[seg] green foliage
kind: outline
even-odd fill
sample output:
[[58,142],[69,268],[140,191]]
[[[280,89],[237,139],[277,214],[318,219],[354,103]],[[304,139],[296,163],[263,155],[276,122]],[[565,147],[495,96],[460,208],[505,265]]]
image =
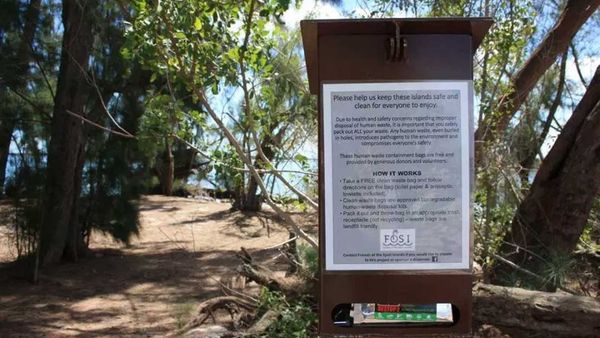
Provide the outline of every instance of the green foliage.
[[[266,66],[266,56],[264,43],[267,35],[266,25],[271,16],[280,16],[287,7],[287,1],[278,1],[256,2],[244,1],[241,7],[239,1],[228,0],[224,1],[163,1],[152,3],[142,0],[134,1],[135,19],[130,24],[127,33],[129,44],[121,51],[124,56],[134,55],[145,65],[157,73],[164,76],[170,75],[174,82],[178,82],[177,78],[182,77],[190,90],[196,86],[200,88],[211,88],[214,94],[219,93],[219,87],[222,82],[236,85],[238,81],[236,72],[241,54],[245,54],[249,70],[258,71]],[[259,7],[257,11],[260,15],[254,17],[250,28],[253,34],[251,43],[239,45],[244,30],[239,30],[251,3]]]
[[541,256],[534,253],[534,262],[528,265],[529,273],[515,269],[509,273],[498,277],[498,281],[507,285],[515,286],[535,290],[543,290],[554,291],[558,288],[562,288],[567,287],[567,281],[576,276],[577,260],[570,254],[566,254],[561,252],[551,251],[548,255]]
[[[32,126],[21,125],[24,137],[15,142],[19,152],[18,156],[9,156],[7,166],[13,169],[7,177],[5,193],[11,204],[10,212],[12,216],[4,220],[12,231],[12,239],[18,258],[29,256],[35,252],[37,248],[39,232],[39,225],[41,221],[42,211],[41,198],[45,181],[45,168],[42,164],[38,148],[34,145],[30,136],[36,135],[37,130]],[[23,109],[23,113],[30,113],[27,109]]]
[[[302,170],[307,171],[313,171],[307,157],[298,153],[298,143],[302,144],[304,139],[313,137],[316,133],[316,114],[314,98],[308,93],[306,80],[303,71],[303,62],[299,53],[299,35],[297,31],[290,33],[276,26],[271,34],[272,39],[271,46],[272,50],[267,57],[267,66],[263,68],[253,76],[260,76],[255,82],[260,80],[259,85],[250,87],[258,90],[251,89],[250,93],[253,97],[251,109],[251,113],[261,146],[266,156],[276,169],[280,163],[288,163],[292,162]],[[302,175],[302,182],[307,188],[313,178],[309,175]],[[261,161],[257,161],[258,168],[273,169]],[[301,209],[305,207],[303,202],[297,201],[293,203]],[[242,122],[247,121],[244,115]]]
[[[279,315],[278,320],[273,323],[260,337],[310,337],[314,336],[316,329],[317,316],[315,311],[311,305],[315,301],[308,295],[295,299],[291,300],[281,293],[270,291],[266,287],[262,287],[258,305],[259,315],[269,310],[275,311]],[[299,277],[308,280],[314,279],[318,271],[318,250],[308,245],[300,244],[298,247],[298,254],[302,268],[299,272]]]
[[213,167],[215,175],[215,182],[219,185],[224,187],[228,191],[235,191],[244,185],[244,172],[238,169],[244,168],[244,164],[233,147],[229,144],[216,149],[212,153],[211,157],[213,160]]
[[562,286],[564,286],[565,281],[573,269],[575,261],[571,254],[567,254],[559,252],[553,252],[548,259],[542,271],[542,275],[544,279],[543,283],[543,287],[548,287],[553,290]]
[[95,13],[95,37],[100,47],[93,49],[91,69],[93,73],[93,87],[88,97],[87,118],[101,124],[108,129],[118,130],[114,120],[124,129],[135,135],[136,139],[126,138],[86,125],[86,143],[85,162],[83,168],[82,187],[79,205],[79,218],[84,239],[88,239],[93,230],[108,234],[121,243],[128,244],[132,237],[139,235],[139,219],[138,200],[141,194],[148,191],[149,173],[151,158],[144,152],[146,144],[140,132],[140,126],[146,103],[144,99],[149,83],[149,74],[141,69],[139,63],[123,58],[120,52],[125,42],[123,34],[123,11],[115,2],[103,3]]
[[109,234],[116,240],[125,244],[129,244],[131,237],[139,235],[139,215],[137,202],[128,200],[121,194],[111,195],[104,193],[90,197],[94,200],[89,203],[95,203],[88,206],[89,213],[86,220],[91,228],[101,231],[102,233]]
[[192,108],[182,100],[174,100],[170,94],[155,93],[151,91],[148,98],[145,102],[145,111],[141,118],[139,128],[140,148],[149,159],[155,160],[164,150],[164,140],[167,139],[171,140],[175,137],[190,141],[194,138],[202,135],[203,118],[200,112]]
[[295,210],[299,210],[301,212],[306,212],[309,210],[309,206],[302,200],[295,198],[285,199],[281,197],[278,198],[274,200],[279,204],[288,205],[292,205]]
[[318,264],[319,254],[318,250],[311,246],[303,244],[299,244],[298,247],[298,252],[300,260],[304,268],[302,272],[304,279],[311,279],[317,276],[319,266]]
[[511,188],[506,181],[498,182],[497,180],[503,176],[497,169],[504,170],[500,167],[496,166],[490,166],[490,167],[480,171],[477,177],[478,186],[474,194],[473,216],[475,237],[474,248],[474,260],[478,262],[485,270],[491,266],[495,261],[494,255],[497,254],[505,235],[509,229],[518,203]]
[[530,1],[516,1],[502,1],[497,3],[497,7],[490,8],[490,12],[495,12],[495,23],[486,36],[480,48],[480,53],[487,54],[486,68],[476,67],[477,75],[474,82],[475,91],[480,95],[480,110],[479,114],[488,117],[492,114],[497,114],[496,108],[498,98],[505,95],[511,91],[509,74],[519,67],[524,62],[526,55],[524,51],[535,32],[535,22],[536,14]]
[[284,295],[279,292],[270,291],[263,286],[259,299],[259,312],[265,312],[269,310],[275,311],[279,315],[278,320],[273,323],[264,333],[256,337],[295,337],[299,338],[310,337],[315,334],[317,315],[311,307],[311,303],[309,299],[304,298],[289,300]]
[[596,198],[593,205],[588,221],[579,240],[576,252],[581,253],[588,254],[593,256],[600,255],[600,198]]
[[16,250],[17,258],[18,259],[30,257],[35,253],[38,245],[39,231],[38,225],[40,221],[41,207],[39,204],[31,204],[15,203],[14,210],[13,208],[14,215],[12,227],[12,237],[11,242]]
[[[266,157],[276,165],[281,161],[288,161],[287,154],[299,139],[314,135],[316,130],[316,114],[314,100],[307,90],[297,32],[290,34],[276,21],[290,5],[290,1],[243,1],[230,1],[163,1],[159,3],[137,1],[134,6],[135,14],[127,29],[127,44],[122,50],[122,55],[137,60],[153,73],[152,80],[165,79],[170,90],[166,95],[174,102],[185,96],[193,107],[201,99],[211,100],[205,95],[205,91],[212,93],[216,102],[225,101],[224,110],[232,123],[229,128],[258,169],[272,169],[270,165],[258,158],[256,147],[262,147]],[[211,154],[216,184],[235,192],[236,200],[253,202],[256,193],[256,185],[249,173],[241,170],[245,167],[234,148],[222,147],[220,140],[217,146],[206,151]],[[153,125],[165,126],[164,116],[169,114],[168,100],[154,98],[157,109],[148,117],[142,129],[160,133]],[[196,106],[192,124],[210,128],[203,119],[206,107]],[[172,115],[169,119],[173,130],[187,119]],[[230,101],[239,87],[243,88],[244,102]],[[256,132],[260,144],[254,144],[251,128]],[[187,135],[197,140],[198,136],[192,133]],[[219,138],[209,134],[206,139]],[[210,142],[199,142],[205,146]]]
[[144,174],[144,166],[138,165],[147,161],[139,150],[136,141],[119,138],[111,138],[107,140],[102,140],[103,134],[95,135],[101,139],[91,138],[89,143],[86,163],[84,167],[82,196],[80,207],[80,217],[84,236],[89,236],[93,228],[110,235],[115,239],[123,243],[128,244],[132,236],[139,235],[139,217],[137,200],[142,192],[146,189],[145,182],[147,178]]
[[[10,216],[3,220],[11,231],[11,241],[18,257],[28,256],[36,251],[38,241],[39,225],[42,214],[41,199],[45,182],[45,174],[44,141],[48,136],[50,116],[54,102],[52,87],[56,82],[54,78],[47,78],[38,70],[53,67],[56,63],[56,47],[61,42],[50,29],[53,17],[56,13],[57,4],[43,3],[36,9],[30,4],[12,1],[2,1],[0,19],[0,98],[0,137],[2,145],[0,160],[5,161],[1,167],[0,194],[4,192],[9,201]],[[25,28],[36,29],[37,33],[27,38],[24,33]],[[28,10],[36,16],[37,21],[25,17]],[[35,53],[45,53],[42,59]],[[32,41],[23,41],[30,37]],[[34,60],[37,67],[33,67]]]

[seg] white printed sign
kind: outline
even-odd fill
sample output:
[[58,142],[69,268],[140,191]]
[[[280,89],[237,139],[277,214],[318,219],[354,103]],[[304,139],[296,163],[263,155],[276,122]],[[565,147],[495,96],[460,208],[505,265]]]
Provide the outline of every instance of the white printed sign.
[[469,254],[470,232],[470,167],[472,144],[469,125],[471,114],[471,81],[423,81],[419,82],[406,82],[323,84],[322,97],[323,103],[325,211],[325,270],[413,270],[436,269],[468,269],[470,264]]

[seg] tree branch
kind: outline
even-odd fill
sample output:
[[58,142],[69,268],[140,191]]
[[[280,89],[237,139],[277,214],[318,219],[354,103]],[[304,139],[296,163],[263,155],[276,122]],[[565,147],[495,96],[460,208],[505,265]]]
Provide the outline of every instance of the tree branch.
[[[590,16],[597,10],[600,0],[569,0],[556,23],[526,62],[513,78],[512,83],[514,89],[500,98],[497,113],[490,115],[488,119],[484,119],[483,125],[479,125],[474,138],[479,141],[493,142],[507,128],[510,121],[536,84],[540,78],[555,61],[556,57],[566,52],[573,37]],[[481,165],[481,159],[484,143],[476,143],[476,165]]]
[[[98,86],[93,72],[90,71],[91,77],[77,60],[67,51],[66,51],[74,64],[78,67],[82,75],[88,83],[88,84],[94,88],[102,107],[103,112],[107,115],[112,122],[121,132],[117,133],[117,135],[127,135],[127,137],[134,138],[134,136],[122,127],[120,125],[108,110],[103,98],[100,88]],[[102,127],[102,129],[113,131],[109,129]],[[81,115],[74,114],[78,116],[76,117],[81,117]],[[90,122],[92,121],[86,120]]]
[[113,134],[127,138],[135,138],[133,135],[129,134],[122,133],[105,127],[101,125],[86,118],[79,114],[77,114],[67,109],[66,108],[65,112],[72,116],[77,118],[95,127]]
[[573,43],[571,43],[570,46],[574,60],[575,66],[579,77],[581,81],[585,88],[589,87],[588,86],[587,82],[584,77],[581,70],[578,57],[578,54],[575,47]]
[[16,90],[11,87],[7,88],[20,98],[37,110],[39,113],[50,121],[52,120],[52,116],[41,107],[36,104],[30,99],[25,95]]
[[[273,174],[291,190],[315,210],[318,211],[318,204],[305,194],[300,191],[294,186],[277,171],[273,171]],[[266,163],[268,167],[269,166],[274,167],[265,155],[260,146],[260,143],[257,136],[255,131],[252,129],[251,131],[254,141],[257,145],[257,150],[260,157],[262,161]]]
[[313,248],[318,248],[318,242],[302,230],[294,220],[278,206],[272,200],[268,193],[268,190],[259,174],[249,158],[246,155],[234,136],[225,125],[207,101],[203,91],[196,89],[196,92],[200,102],[205,108],[211,117],[217,124],[228,140],[234,147],[240,158],[249,169],[251,174],[256,180],[262,192],[265,196],[265,201],[279,216],[283,218],[285,222],[289,224],[297,235],[308,242]]

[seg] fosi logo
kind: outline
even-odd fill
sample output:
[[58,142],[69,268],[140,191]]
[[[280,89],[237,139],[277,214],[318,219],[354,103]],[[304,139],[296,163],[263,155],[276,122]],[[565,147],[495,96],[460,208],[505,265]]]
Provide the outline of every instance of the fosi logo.
[[385,251],[415,251],[415,229],[380,229],[380,250]]

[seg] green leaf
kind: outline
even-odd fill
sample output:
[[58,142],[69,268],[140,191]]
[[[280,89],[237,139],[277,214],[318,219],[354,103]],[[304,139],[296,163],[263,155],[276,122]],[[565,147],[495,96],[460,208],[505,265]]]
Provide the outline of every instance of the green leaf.
[[131,57],[131,53],[129,49],[127,48],[122,48],[121,51],[121,56],[125,59],[130,59]]
[[306,163],[308,161],[308,157],[302,154],[298,154],[294,157],[295,159],[295,160],[301,163]]
[[175,57],[171,57],[167,60],[167,64],[171,66],[176,67],[178,66],[178,62],[176,58]]
[[194,28],[198,31],[202,30],[202,22],[198,16],[195,20],[194,24]]
[[235,60],[237,61],[239,57],[239,50],[236,46],[236,48],[231,48],[231,49],[227,51],[227,55],[233,60]]
[[136,2],[138,10],[141,12],[145,10],[146,8],[146,2],[142,0]]
[[270,13],[268,9],[262,9],[259,13],[260,16],[263,17],[267,18],[268,17]]

